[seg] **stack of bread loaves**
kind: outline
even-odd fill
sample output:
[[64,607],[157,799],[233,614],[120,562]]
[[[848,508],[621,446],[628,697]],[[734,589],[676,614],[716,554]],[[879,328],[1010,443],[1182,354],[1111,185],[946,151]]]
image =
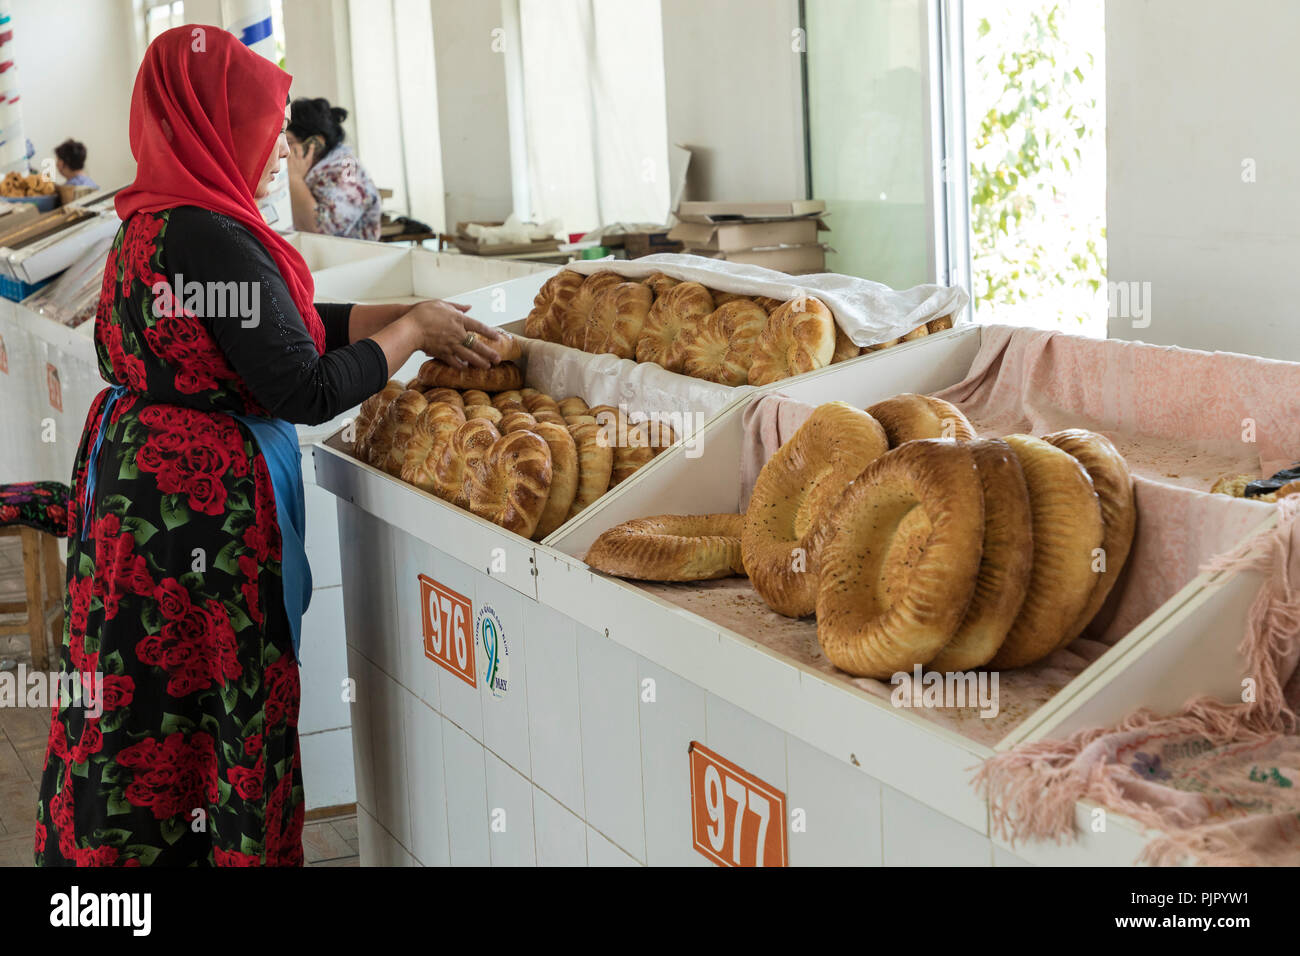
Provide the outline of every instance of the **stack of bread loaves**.
[[363,404],[355,424],[353,454],[369,464],[520,535],[540,540],[661,452],[676,439],[667,426],[653,422],[629,423],[622,410],[609,406],[590,407],[577,395],[558,400],[537,390],[523,387],[519,368],[509,361],[487,369],[456,369],[432,359],[423,365],[417,378],[406,385],[395,381]]
[[[745,516],[662,516],[610,529],[593,544],[587,563],[607,573],[658,580],[691,580],[743,572],[770,608],[792,618],[816,613],[819,641],[830,662],[852,675],[886,679],[919,664],[937,671],[1020,667],[1037,661],[1076,638],[1100,609],[1127,560],[1136,522],[1132,480],[1126,463],[1106,437],[1075,428],[1036,438],[1025,435],[980,440],[956,406],[927,396],[904,393],[863,411],[838,401],[820,406],[760,470]],[[638,546],[639,524],[651,531]],[[677,535],[668,547],[664,533]]]
[[839,328],[829,308],[816,297],[806,296],[786,301],[721,292],[692,281],[679,281],[659,272],[637,281],[607,270],[586,276],[571,270],[560,271],[543,285],[525,322],[525,335],[597,354],[655,363],[670,371],[730,386],[767,384],[951,327],[951,316],[938,319],[890,342],[861,349]]

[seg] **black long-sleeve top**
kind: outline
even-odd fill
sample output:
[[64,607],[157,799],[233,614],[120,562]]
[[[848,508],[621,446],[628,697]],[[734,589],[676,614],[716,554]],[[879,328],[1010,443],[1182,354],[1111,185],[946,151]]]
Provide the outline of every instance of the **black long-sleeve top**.
[[184,283],[257,283],[257,323],[246,325],[240,316],[204,316],[204,323],[228,361],[260,404],[276,417],[300,424],[318,424],[337,416],[383,388],[388,378],[387,360],[378,344],[369,338],[349,344],[348,324],[352,303],[320,303],[316,309],[326,329],[326,353],[319,354],[276,265],[265,247],[243,226],[229,217],[194,207],[178,207],[170,214],[165,255],[168,280],[182,274]]

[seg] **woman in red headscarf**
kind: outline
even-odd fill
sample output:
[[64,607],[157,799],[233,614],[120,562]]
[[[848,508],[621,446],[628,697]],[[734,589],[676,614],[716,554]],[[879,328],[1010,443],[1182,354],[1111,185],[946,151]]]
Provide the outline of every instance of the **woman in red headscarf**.
[[302,492],[296,437],[289,422],[320,423],[376,393],[417,348],[457,365],[485,366],[497,358],[490,346],[496,334],[448,303],[426,302],[411,308],[312,304],[312,279],[299,252],[266,225],[256,207],[287,148],[282,127],[291,77],[214,26],[168,30],[150,45],[136,80],[129,123],[137,180],[116,198],[122,224],[108,257],[94,331],[101,374],[111,385],[92,404],[74,468],[62,673],[69,691],[55,707],[37,813],[35,854],[37,865],[300,865],[304,803],[297,734],[299,687],[296,635],[311,586],[301,542]]

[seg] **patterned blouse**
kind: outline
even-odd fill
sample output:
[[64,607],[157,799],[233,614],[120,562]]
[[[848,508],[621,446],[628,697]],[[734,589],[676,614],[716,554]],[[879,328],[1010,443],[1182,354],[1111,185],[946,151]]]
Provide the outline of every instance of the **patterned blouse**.
[[380,196],[378,190],[350,147],[338,145],[310,169],[305,177],[305,182],[317,203],[317,227],[322,234],[376,241],[380,238]]

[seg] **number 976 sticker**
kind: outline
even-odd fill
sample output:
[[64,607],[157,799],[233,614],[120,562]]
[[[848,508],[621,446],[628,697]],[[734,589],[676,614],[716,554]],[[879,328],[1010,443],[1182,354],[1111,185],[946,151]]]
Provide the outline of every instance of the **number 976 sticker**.
[[698,743],[692,742],[689,750],[692,811],[693,844],[696,850],[719,865],[733,867],[787,866],[785,794]]
[[469,629],[473,626],[472,601],[421,573],[418,577],[421,597],[423,642],[425,656],[470,685],[476,687],[475,655],[472,635]]

